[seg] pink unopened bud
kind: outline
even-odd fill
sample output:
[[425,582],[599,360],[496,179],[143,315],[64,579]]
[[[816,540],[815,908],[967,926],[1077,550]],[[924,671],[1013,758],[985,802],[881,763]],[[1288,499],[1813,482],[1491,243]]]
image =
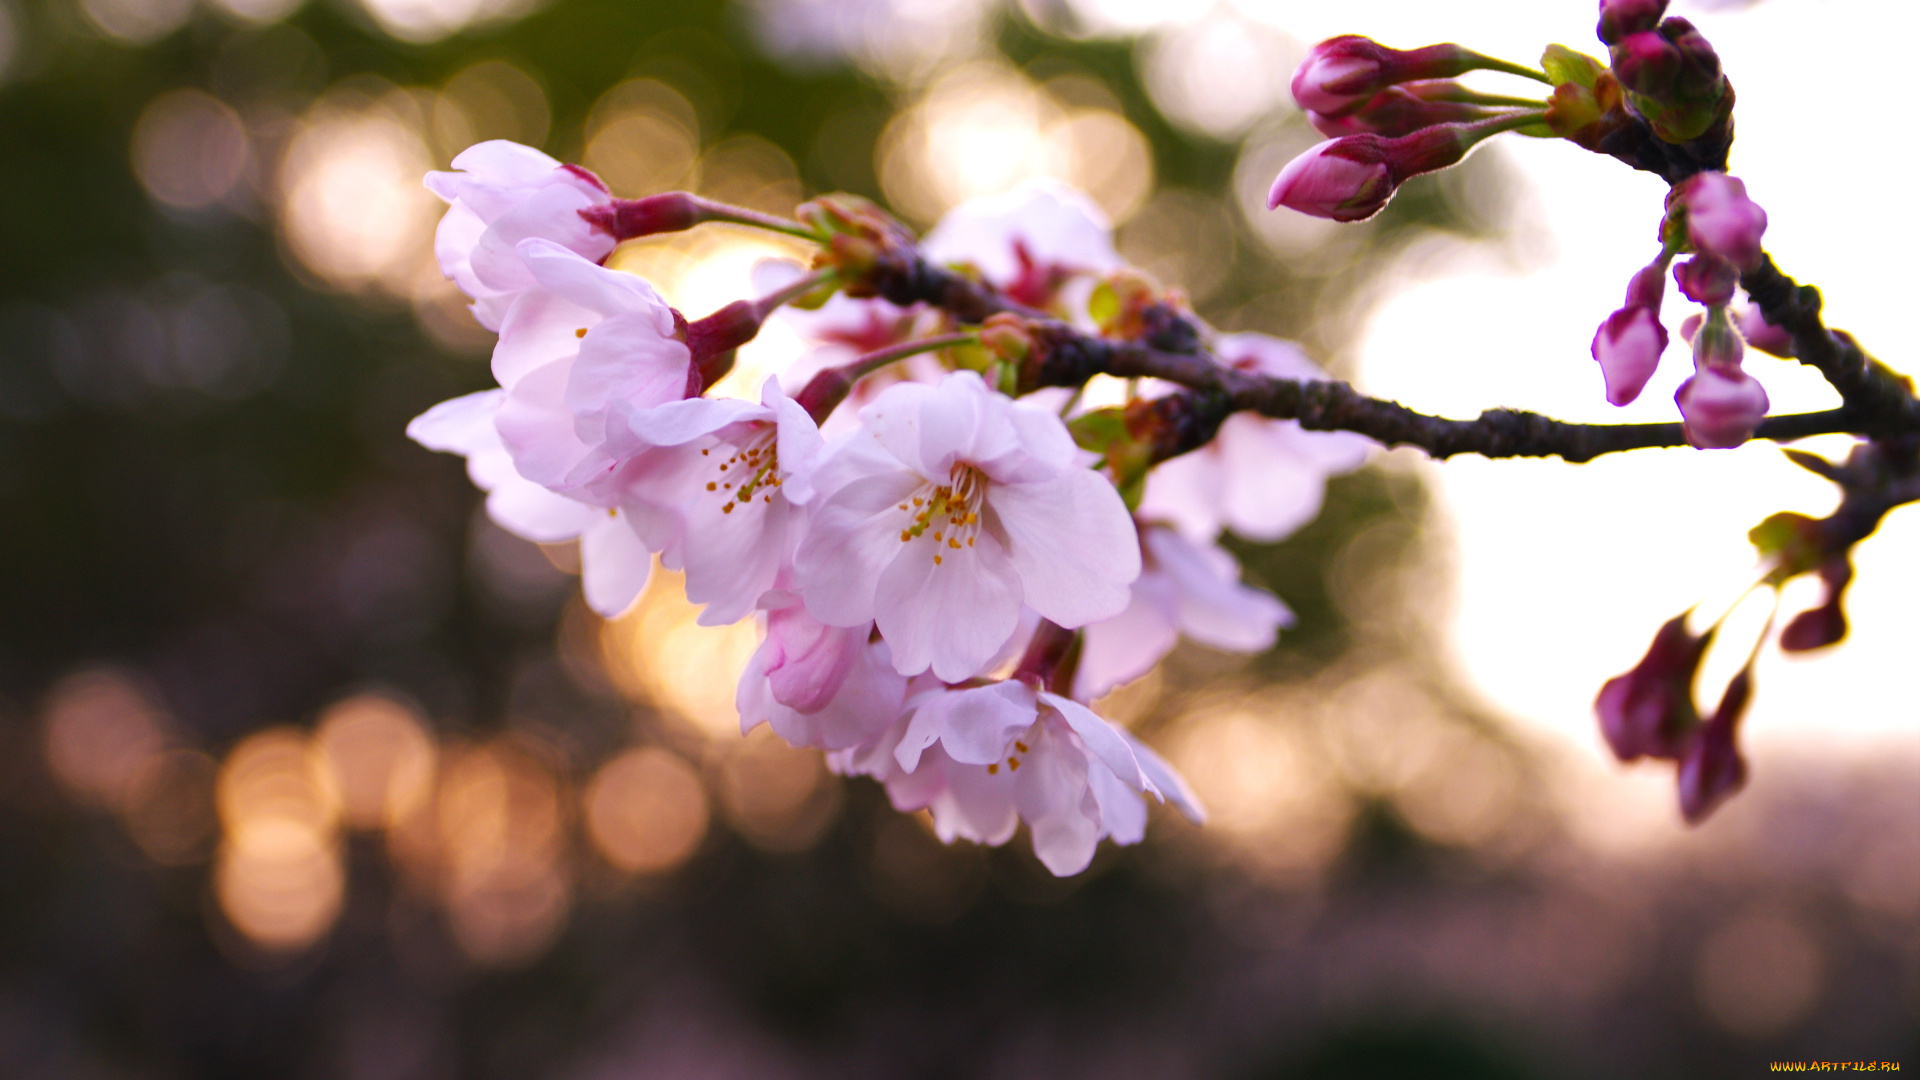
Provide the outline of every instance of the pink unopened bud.
[[1842,607],[1844,593],[1854,574],[1848,554],[1842,553],[1826,561],[1820,572],[1827,593],[1822,603],[1795,616],[1782,631],[1779,640],[1781,650],[1792,652],[1813,650],[1835,644],[1844,639],[1848,630],[1848,623]]
[[1675,190],[1686,206],[1689,241],[1697,251],[1722,259],[1743,272],[1757,266],[1762,253],[1761,241],[1768,222],[1766,212],[1748,198],[1743,182],[1720,172],[1705,172],[1694,175]]
[[1423,80],[1385,89],[1350,114],[1335,116],[1308,111],[1308,120],[1317,131],[1329,138],[1368,133],[1395,139],[1436,124],[1470,122],[1491,116],[1488,106],[1475,102],[1465,88],[1450,80]]
[[1599,9],[1600,16],[1597,33],[1600,40],[1610,45],[1618,42],[1628,35],[1653,30],[1658,25],[1667,5],[1667,0],[1600,0]]
[[1450,78],[1478,69],[1514,70],[1513,65],[1480,55],[1455,44],[1439,44],[1413,50],[1395,50],[1360,35],[1344,35],[1317,43],[1293,73],[1291,91],[1301,108],[1327,116],[1340,116],[1359,109],[1387,87],[1415,80]]
[[1603,736],[1618,759],[1627,763],[1642,757],[1678,759],[1699,719],[1691,696],[1691,686],[1714,631],[1696,636],[1687,630],[1684,613],[1662,625],[1644,658],[1629,672],[1611,679],[1603,686],[1595,702]]
[[802,604],[795,604],[769,612],[765,656],[765,672],[774,699],[802,714],[814,714],[827,705],[839,691],[860,652],[866,648],[870,627],[841,628],[824,625],[811,617]]
[[1688,824],[1698,824],[1743,787],[1747,777],[1747,767],[1735,742],[1736,730],[1751,698],[1752,671],[1750,662],[1729,683],[1715,712],[1697,731],[1681,757],[1677,776],[1681,811]]
[[1746,342],[1754,348],[1777,357],[1791,359],[1795,354],[1795,345],[1792,335],[1786,330],[1767,321],[1758,307],[1748,307],[1735,314],[1735,323]]
[[1725,305],[1732,300],[1738,281],[1738,273],[1730,263],[1708,255],[1700,255],[1676,264],[1673,272],[1675,281],[1683,295],[1694,302],[1710,306]]
[[1671,95],[1683,63],[1680,51],[1662,35],[1652,30],[1627,35],[1614,44],[1611,52],[1612,68],[1621,85],[1629,91],[1662,100]]
[[1770,406],[1767,395],[1759,383],[1736,366],[1703,365],[1679,388],[1675,398],[1683,417],[1685,433],[1689,444],[1702,449],[1738,447],[1749,440]]
[[1591,347],[1592,356],[1601,365],[1609,402],[1621,407],[1635,400],[1653,374],[1668,342],[1668,335],[1659,318],[1664,293],[1665,273],[1668,257],[1664,256],[1636,272],[1629,285],[1624,306],[1610,315],[1597,331]]
[[1721,61],[1708,40],[1687,19],[1671,18],[1660,23],[1659,31],[1681,55],[1681,65],[1675,81],[1674,92],[1679,100],[1695,102],[1718,99],[1724,86]]
[[1310,215],[1340,221],[1353,221],[1368,218],[1385,206],[1395,189],[1392,171],[1375,148],[1379,136],[1357,135],[1321,143],[1297,157],[1282,170],[1269,191],[1268,209],[1284,206]]
[[1630,306],[1615,311],[1602,323],[1593,340],[1590,352],[1602,368],[1608,402],[1616,406],[1623,406],[1635,400],[1657,369],[1660,358],[1668,342],[1668,335],[1655,310],[1642,306]]
[[589,207],[580,211],[580,216],[594,226],[621,241],[659,234],[682,231],[708,220],[701,200],[687,192],[668,192],[639,199],[617,199],[608,204]]
[[1280,173],[1269,192],[1268,209],[1284,206],[1311,215],[1344,222],[1366,219],[1382,209],[1405,179],[1458,163],[1481,135],[1468,125],[1435,125],[1395,139],[1369,134],[1352,135],[1319,144],[1294,159]]

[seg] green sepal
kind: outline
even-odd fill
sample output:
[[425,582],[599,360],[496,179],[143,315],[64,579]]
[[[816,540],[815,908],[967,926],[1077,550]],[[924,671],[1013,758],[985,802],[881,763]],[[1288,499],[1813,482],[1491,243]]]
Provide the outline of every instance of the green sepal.
[[1777,585],[1793,577],[1818,569],[1827,556],[1819,522],[1802,514],[1780,511],[1770,516],[1749,531],[1748,537],[1763,558],[1774,560],[1775,565],[1765,578],[1769,583]]
[[1127,427],[1123,408],[1110,407],[1088,411],[1067,421],[1067,427],[1076,444],[1083,449],[1099,454],[1106,454],[1112,444],[1127,437]]
[[1092,320],[1103,329],[1112,325],[1118,318],[1121,313],[1122,306],[1119,296],[1110,283],[1102,281],[1093,291],[1088,302],[1088,313]]
[[1563,45],[1554,44],[1547,47],[1541,56],[1541,67],[1555,86],[1571,83],[1577,84],[1589,90],[1595,89],[1600,75],[1608,70],[1607,66],[1595,58]]

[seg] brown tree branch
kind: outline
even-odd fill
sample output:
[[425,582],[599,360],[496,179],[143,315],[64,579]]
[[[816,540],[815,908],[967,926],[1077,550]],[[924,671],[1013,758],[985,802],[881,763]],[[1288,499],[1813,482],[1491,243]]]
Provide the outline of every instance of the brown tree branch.
[[[1181,352],[1089,335],[1010,299],[980,280],[930,263],[909,248],[886,252],[848,293],[855,296],[879,296],[902,306],[926,302],[967,324],[1004,312],[1018,314],[1030,322],[1036,346],[1020,372],[1023,392],[1048,386],[1079,387],[1096,374],[1161,379],[1187,388],[1191,393],[1158,408],[1165,429],[1155,457],[1164,459],[1206,444],[1227,416],[1238,410],[1297,421],[1308,430],[1356,432],[1388,446],[1415,446],[1438,460],[1469,452],[1492,458],[1557,456],[1575,464],[1617,451],[1686,445],[1681,423],[1627,424],[1570,423],[1527,411],[1491,408],[1472,421],[1435,416],[1361,393],[1344,381],[1267,378],[1226,367],[1203,349]],[[1818,368],[1841,393],[1846,404],[1834,410],[1767,417],[1755,437],[1783,442],[1829,432],[1881,436],[1920,432],[1920,403],[1912,396],[1908,380],[1868,357],[1846,334],[1828,331],[1820,321],[1818,290],[1797,286],[1766,259],[1742,281],[1769,321],[1791,332],[1802,361]]]

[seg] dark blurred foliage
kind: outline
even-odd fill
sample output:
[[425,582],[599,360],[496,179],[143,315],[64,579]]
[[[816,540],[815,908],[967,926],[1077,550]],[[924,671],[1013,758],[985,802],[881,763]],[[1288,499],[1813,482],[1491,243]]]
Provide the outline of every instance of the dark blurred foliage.
[[[239,28],[206,13],[144,48],[101,40],[63,0],[20,8],[32,47],[0,103],[0,834],[0,1076],[365,1078],[698,1076],[1394,1078],[1753,1075],[1770,1055],[1897,1057],[1912,1020],[1914,927],[1824,918],[1835,990],[1806,1026],[1751,1040],[1722,1034],[1694,1002],[1693,948],[1718,915],[1702,888],[1737,908],[1762,888],[1683,869],[1602,874],[1557,863],[1554,826],[1533,829],[1533,862],[1437,843],[1373,798],[1324,875],[1267,876],[1219,853],[1206,833],[1163,818],[1143,849],[1104,851],[1084,878],[1056,882],[1021,847],[942,849],[864,781],[847,785],[839,815],[811,851],[770,855],[718,825],[682,869],[638,886],[582,861],[580,897],[554,944],[504,971],[469,962],[437,910],[406,889],[373,839],[350,840],[343,914],[321,944],[288,957],[258,954],[218,911],[205,861],[156,866],[109,815],[80,806],[47,772],[39,708],[51,685],[79,667],[108,661],[144,673],[186,743],[216,755],[267,724],[306,724],[343,693],[374,684],[412,697],[446,736],[538,730],[570,781],[661,721],[571,668],[559,650],[567,587],[504,600],[484,582],[479,498],[456,461],[408,443],[404,423],[435,401],[488,384],[484,362],[425,333],[403,302],[327,291],[289,259],[264,206],[178,212],[152,202],[128,166],[134,122],[149,99],[176,86],[298,102],[356,75],[431,86],[479,59],[504,59],[538,75],[552,110],[548,150],[571,155],[594,100],[624,78],[653,76],[686,92],[709,139],[750,131],[785,149],[811,191],[845,187],[879,198],[871,145],[900,92],[839,65],[798,72],[760,57],[738,9],[695,0],[561,0],[522,19],[420,46],[397,42],[345,7],[313,2],[287,20],[305,36]],[[1129,42],[1055,38],[1009,14],[996,38],[1003,55],[1041,80],[1069,70],[1099,79],[1150,143],[1160,184],[1196,194],[1223,222],[1229,273],[1201,306],[1226,329],[1264,329],[1339,344],[1324,315],[1421,229],[1490,234],[1449,192],[1502,181],[1490,154],[1449,180],[1411,187],[1337,269],[1297,273],[1234,218],[1229,194],[1239,148],[1170,125],[1140,85]],[[1401,585],[1360,604],[1344,588],[1416,556],[1425,500],[1409,474],[1377,469],[1333,483],[1322,518],[1281,545],[1235,549],[1300,615],[1300,626],[1251,670],[1285,684],[1321,675],[1361,649],[1405,656],[1454,723],[1494,730],[1436,671]],[[1173,731],[1183,708],[1240,675],[1209,654],[1181,653],[1144,728]],[[211,360],[194,319],[226,319]],[[1834,907],[1835,892],[1801,888],[1791,902]]]

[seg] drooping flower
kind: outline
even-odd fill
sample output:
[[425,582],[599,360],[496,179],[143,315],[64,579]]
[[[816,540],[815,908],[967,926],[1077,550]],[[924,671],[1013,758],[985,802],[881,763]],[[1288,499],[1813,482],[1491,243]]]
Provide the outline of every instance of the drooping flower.
[[789,602],[768,612],[767,634],[741,674],[735,699],[743,734],[764,722],[791,745],[837,750],[850,748],[873,739],[901,716],[909,681],[894,670],[886,642],[870,639],[872,626],[834,628],[812,619],[795,597]]
[[775,376],[763,383],[761,403],[725,398],[695,398],[667,403],[635,418],[635,426],[652,446],[622,467],[610,481],[644,541],[661,552],[663,565],[684,571],[688,600],[706,606],[699,622],[716,626],[736,621],[751,612],[789,564],[803,526],[808,475],[824,444],[809,414],[782,391]]
[[912,714],[866,745],[829,757],[830,764],[843,773],[870,775],[883,782],[898,810],[931,809],[937,834],[945,841],[962,838],[996,846],[1010,838],[1020,819],[1028,824],[1037,857],[1055,875],[1068,876],[1086,869],[1101,838],[1128,845],[1143,839],[1146,822],[1145,794],[1176,805],[1190,820],[1202,821],[1205,813],[1180,776],[1156,754],[1079,703],[1019,682],[1001,682],[967,689],[931,688],[908,702]]
[[1293,615],[1273,594],[1241,584],[1235,558],[1213,543],[1196,543],[1176,530],[1156,525],[1140,528],[1144,570],[1132,586],[1132,602],[1120,615],[1085,626],[1073,687],[1074,697],[1089,701],[1147,672],[1182,637],[1230,652],[1259,653],[1272,646],[1279,628],[1293,625]]
[[517,251],[538,285],[520,294],[508,310],[493,356],[494,374],[508,393],[497,426],[522,475],[553,489],[576,489],[607,477],[620,462],[647,446],[641,414],[657,406],[682,399],[698,390],[690,349],[678,339],[679,317],[643,278],[597,265],[548,240],[524,240]]
[[952,373],[938,384],[896,383],[859,412],[862,428],[829,449],[812,478],[816,493],[807,533],[796,555],[796,577],[809,611],[826,624],[849,627],[873,621],[890,644],[896,669],[909,676],[930,668],[946,682],[973,678],[1014,632],[1022,603],[1060,626],[1078,627],[1123,611],[1141,563],[1132,519],[1110,482],[1076,462],[1076,449],[1059,416],[989,391],[976,373]]
[[436,232],[435,252],[443,273],[474,299],[472,310],[482,325],[497,332],[513,298],[536,283],[517,255],[519,242],[530,237],[551,241],[593,262],[606,257],[615,245],[614,238],[582,218],[579,211],[613,202],[605,185],[588,170],[561,163],[535,149],[502,139],[471,145],[453,160],[454,172],[428,172],[425,186],[451,204]]
[[1642,660],[1631,670],[1606,682],[1594,702],[1603,735],[1618,760],[1629,763],[1643,756],[1677,760],[1699,721],[1692,695],[1692,684],[1714,632],[1696,635],[1687,629],[1685,613],[1663,624]]
[[1690,824],[1698,824],[1745,785],[1748,769],[1736,743],[1737,728],[1751,699],[1752,685],[1752,664],[1750,660],[1730,681],[1713,715],[1693,733],[1680,757],[1677,775],[1680,804],[1684,819]]
[[[1348,472],[1362,464],[1374,443],[1361,436],[1343,432],[1308,432],[1295,421],[1274,420],[1243,412],[1228,417],[1210,444],[1157,465],[1149,474],[1138,514],[1144,520],[1169,522],[1196,543],[1210,543],[1224,526],[1250,540],[1273,541],[1286,536],[1319,513],[1327,476]],[[1250,373],[1304,381],[1328,378],[1295,344],[1263,334],[1223,335],[1216,343],[1214,354],[1227,365]]]
[[1666,269],[1670,258],[1664,254],[1653,263],[1636,272],[1630,283],[1624,306],[1611,314],[1597,331],[1591,347],[1592,356],[1600,364],[1605,382],[1607,401],[1616,406],[1623,406],[1635,400],[1655,372],[1668,341],[1668,334],[1660,319]]
[[616,509],[592,505],[553,492],[520,476],[494,425],[507,392],[496,388],[440,403],[409,423],[406,434],[428,449],[464,455],[471,480],[488,495],[486,506],[490,518],[509,532],[535,542],[550,544],[579,539],[583,590],[590,608],[611,619],[632,605],[649,578],[652,559],[624,516]]

